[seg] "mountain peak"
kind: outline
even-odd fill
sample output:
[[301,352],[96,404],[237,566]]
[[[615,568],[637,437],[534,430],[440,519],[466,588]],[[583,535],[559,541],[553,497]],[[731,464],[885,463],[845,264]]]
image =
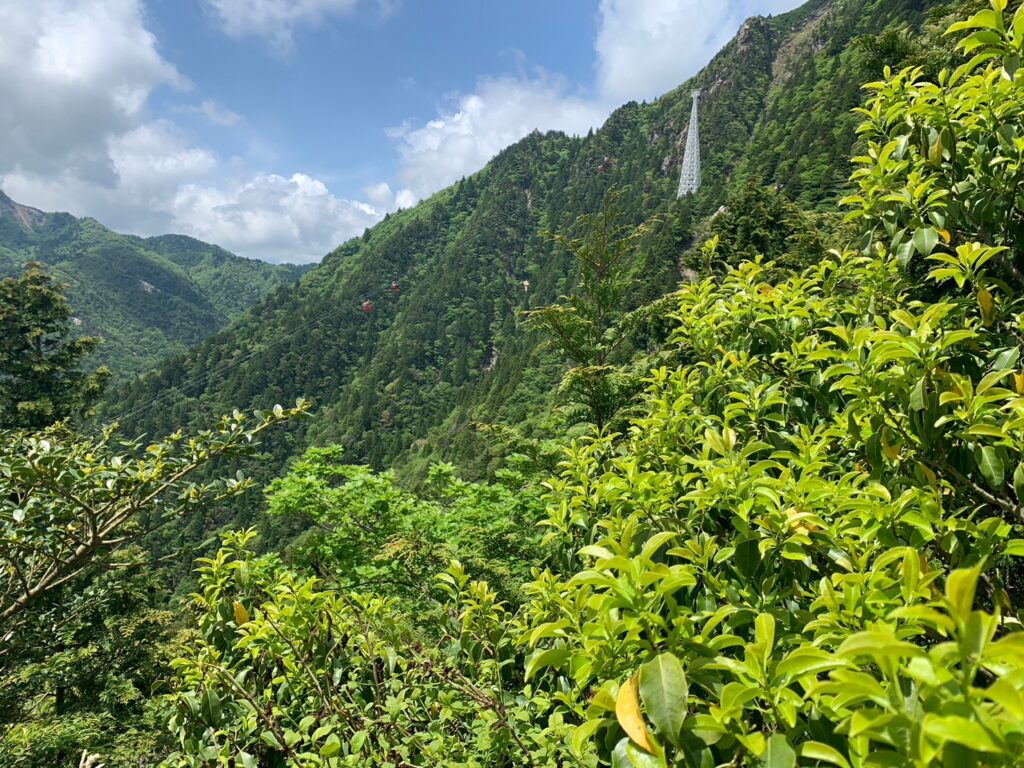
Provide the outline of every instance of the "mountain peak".
[[0,190],[0,216],[5,215],[11,216],[20,222],[21,225],[30,230],[35,229],[46,221],[48,217],[46,213],[37,209],[22,205],[16,202]]

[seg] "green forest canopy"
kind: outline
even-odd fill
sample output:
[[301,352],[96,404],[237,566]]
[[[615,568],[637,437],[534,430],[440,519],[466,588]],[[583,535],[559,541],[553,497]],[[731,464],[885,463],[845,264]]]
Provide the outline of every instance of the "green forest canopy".
[[[33,657],[32,634],[17,637],[18,656],[0,655],[8,724],[1,754],[27,765],[51,765],[86,747],[125,767],[143,752],[168,766],[821,766],[1020,765],[1024,736],[1024,632],[1021,627],[1024,502],[1024,375],[1020,358],[1020,253],[1024,167],[1024,12],[995,1],[951,29],[968,60],[927,80],[924,67],[885,72],[860,115],[863,146],[848,198],[850,240],[797,272],[754,257],[682,286],[671,300],[667,361],[659,350],[632,418],[622,431],[592,429],[564,442],[559,470],[542,479],[511,466],[487,484],[464,483],[439,466],[420,494],[403,490],[392,475],[349,466],[339,448],[312,450],[267,491],[271,511],[303,532],[283,553],[258,554],[253,531],[227,532],[217,553],[197,561],[198,582],[177,640],[145,599],[145,568],[117,545],[90,561],[99,567],[27,620],[42,641],[56,617],[62,646],[51,658]],[[36,523],[41,498],[74,509],[79,488],[104,488],[90,470],[35,487],[36,468],[9,469],[17,456],[3,458],[5,542]],[[115,462],[109,445],[82,437],[71,458],[160,482],[159,457]],[[80,594],[100,599],[105,626],[144,641],[119,656],[115,641],[68,618]],[[147,633],[123,630],[134,620],[165,639],[167,674]],[[734,264],[719,238],[704,247],[708,264]],[[119,659],[134,677],[82,664],[84,658]],[[209,452],[207,435],[187,443],[186,467]],[[13,574],[39,549],[5,554]],[[119,593],[113,573],[126,564],[131,586]],[[242,426],[220,428],[244,444]]]

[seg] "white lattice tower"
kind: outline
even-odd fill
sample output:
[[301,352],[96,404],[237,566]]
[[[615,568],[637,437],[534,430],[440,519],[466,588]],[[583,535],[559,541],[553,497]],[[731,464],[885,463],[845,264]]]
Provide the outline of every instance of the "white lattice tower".
[[692,91],[693,104],[681,173],[677,197],[681,198],[698,190],[701,185],[701,167],[699,121],[699,100],[702,93],[698,90]]

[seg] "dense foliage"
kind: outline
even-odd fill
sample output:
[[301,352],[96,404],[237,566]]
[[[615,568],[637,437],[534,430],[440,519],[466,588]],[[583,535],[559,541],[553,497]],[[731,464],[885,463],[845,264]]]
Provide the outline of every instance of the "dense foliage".
[[306,411],[304,403],[291,410],[277,409],[250,419],[236,412],[212,429],[188,438],[179,432],[155,443],[115,443],[109,429],[96,437],[75,433],[61,423],[42,431],[0,430],[0,703],[0,765],[66,765],[82,746],[114,753],[121,765],[128,765],[139,751],[152,752],[160,728],[145,706],[167,660],[159,645],[168,641],[173,616],[167,612],[167,596],[156,575],[149,572],[147,558],[132,543],[188,513],[244,491],[251,483],[241,476],[215,481],[196,481],[192,475],[217,458],[251,455],[261,432]]
[[124,549],[90,568],[65,588],[36,603],[26,621],[17,628],[14,642],[6,641],[0,661],[0,765],[24,767],[76,766],[84,749],[104,757],[93,761],[114,768],[132,768],[159,760],[168,750],[163,714],[153,697],[169,674],[176,614],[169,606],[167,592],[138,550]]
[[[251,345],[228,355],[216,340],[194,353],[216,386],[160,410],[184,422],[218,405],[217,386],[238,386],[238,398],[302,385],[312,366],[331,381],[311,380],[320,395],[345,391],[311,422],[257,456],[250,443],[256,433],[303,410],[262,414],[251,428],[237,415],[191,440],[178,434],[149,448],[55,428],[4,433],[0,462],[0,722],[0,763],[29,766],[70,763],[80,748],[100,752],[111,768],[157,762],[169,768],[334,768],[362,766],[701,768],[716,766],[1019,766],[1024,749],[1024,364],[1021,360],[1021,244],[1024,233],[1024,12],[1002,0],[970,0],[948,43],[888,25],[887,8],[912,23],[927,4],[820,1],[779,19],[750,22],[716,66],[758,59],[795,78],[802,48],[830,30],[837,47],[811,58],[819,79],[835,62],[880,70],[862,109],[847,220],[799,209],[778,185],[738,184],[716,215],[693,221],[711,195],[668,207],[653,227],[632,167],[608,195],[623,154],[601,160],[600,185],[566,183],[587,153],[639,116],[665,108],[629,106],[587,141],[536,135],[483,172],[347,245],[305,281],[260,305],[287,333],[269,339],[242,322],[232,330]],[[307,450],[265,488],[268,515],[246,514],[262,528],[221,533],[219,550],[196,561],[194,593],[168,613],[166,586],[131,542],[177,518],[187,521],[159,543],[189,545],[237,517],[216,502],[249,482],[207,483],[201,474],[218,455],[258,466],[330,436],[345,443]],[[350,462],[397,455],[411,435],[437,435],[473,413],[506,450],[523,449],[487,482],[461,481],[450,464],[432,464],[411,491],[398,474]],[[515,374],[530,371],[539,394],[489,386],[511,348]],[[381,282],[373,313],[331,298]],[[687,280],[675,293],[637,309],[680,266]],[[467,293],[457,307],[429,313],[449,292],[445,274]],[[710,235],[704,247],[683,254],[688,229]],[[327,317],[355,333],[327,345]],[[499,263],[508,279],[503,289],[484,278]],[[419,445],[418,463],[453,445]],[[467,272],[461,257],[498,249]],[[564,406],[528,418],[540,400]],[[821,155],[829,174],[849,162]],[[302,353],[307,332],[323,355]],[[192,386],[188,370],[174,373],[181,390]],[[567,220],[576,205],[593,214]],[[541,223],[562,234],[542,239]]]
[[455,476],[451,465],[432,465],[425,488],[417,495],[400,488],[392,472],[374,473],[367,467],[346,463],[340,446],[309,450],[284,477],[274,481],[266,488],[269,515],[299,521],[306,530],[288,551],[298,565],[331,581],[335,587],[348,590],[369,588],[418,606],[430,590],[434,574],[454,559],[463,562],[468,572],[485,578],[507,598],[530,576],[527,564],[536,560],[537,524],[543,516],[538,494],[520,486],[520,477],[510,472],[499,473],[500,483],[468,483]]
[[1019,300],[1013,288],[1020,190],[1010,182],[1024,152],[1024,79],[1016,75],[1024,40],[1024,10],[1009,20],[1005,0],[993,0],[990,8],[957,27],[972,62],[927,84],[915,70],[887,74],[862,116],[866,149],[850,203],[862,248],[828,252],[801,274],[778,278],[758,259],[680,289],[672,343],[686,364],[654,370],[640,412],[624,435],[597,432],[570,445],[560,475],[547,483],[546,559],[518,598],[506,602],[456,564],[438,578],[437,606],[447,621],[424,621],[388,597],[340,591],[249,552],[249,534],[229,535],[217,556],[202,562],[195,604],[201,634],[178,661],[173,722],[181,747],[169,765],[377,765],[848,766],[1019,765],[1024,739],[1024,636],[1020,619],[1024,508],[1024,374],[1020,373]]
[[102,337],[105,343],[96,350],[96,361],[107,364],[116,380],[128,379],[156,365],[165,356],[179,352],[220,330],[262,296],[297,279],[304,268],[240,258],[220,248],[180,235],[144,239],[115,233],[92,219],[79,219],[64,213],[47,213],[15,203],[0,191],[0,278],[17,273],[25,262],[40,262],[47,273],[67,284],[67,297],[75,313],[76,329],[87,335]]
[[[160,406],[134,413],[127,421],[132,430],[158,432],[206,420],[236,406],[264,407],[304,394],[317,404],[320,415],[270,447],[277,465],[309,445],[342,444],[352,460],[420,480],[434,461],[451,461],[471,477],[484,477],[502,463],[502,451],[469,427],[475,422],[518,424],[525,437],[539,437],[558,425],[550,398],[564,372],[564,361],[525,327],[520,312],[554,304],[580,286],[577,261],[542,232],[569,235],[578,216],[598,211],[608,189],[620,188],[621,225],[635,227],[657,215],[663,223],[643,237],[624,271],[631,284],[622,301],[627,311],[653,301],[677,287],[681,254],[692,246],[699,222],[748,186],[780,186],[780,195],[804,208],[831,206],[848,174],[857,118],[849,111],[863,101],[853,41],[899,24],[917,31],[937,0],[814,0],[801,9],[774,18],[753,18],[699,76],[650,104],[624,104],[591,136],[574,138],[555,133],[531,135],[499,154],[486,168],[410,210],[401,211],[329,255],[299,286],[272,295],[233,328],[160,367],[159,371],[110,398],[112,418],[161,397]],[[694,85],[703,89],[704,188],[693,199],[674,200]],[[374,299],[370,316],[359,309],[365,296]],[[401,284],[398,297],[388,291],[392,280]]]
[[79,416],[98,399],[109,373],[103,368],[87,374],[82,368],[82,361],[100,342],[95,338],[71,338],[71,310],[57,284],[35,264],[29,263],[19,276],[0,279],[0,416],[0,430],[21,427],[38,429],[67,418]]

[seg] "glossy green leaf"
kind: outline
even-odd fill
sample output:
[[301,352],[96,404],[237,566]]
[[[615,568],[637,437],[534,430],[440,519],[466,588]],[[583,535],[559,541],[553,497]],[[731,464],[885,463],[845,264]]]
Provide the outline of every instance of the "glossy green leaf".
[[682,665],[677,657],[670,653],[662,653],[639,668],[639,692],[647,715],[657,729],[657,734],[677,746],[687,712],[688,684]]
[[767,741],[765,752],[760,757],[760,764],[765,768],[795,768],[797,763],[797,757],[796,753],[783,734],[774,734]]
[[989,446],[984,446],[976,453],[976,457],[978,468],[990,487],[994,489],[1000,489],[1005,481],[1005,465],[996,448]]

